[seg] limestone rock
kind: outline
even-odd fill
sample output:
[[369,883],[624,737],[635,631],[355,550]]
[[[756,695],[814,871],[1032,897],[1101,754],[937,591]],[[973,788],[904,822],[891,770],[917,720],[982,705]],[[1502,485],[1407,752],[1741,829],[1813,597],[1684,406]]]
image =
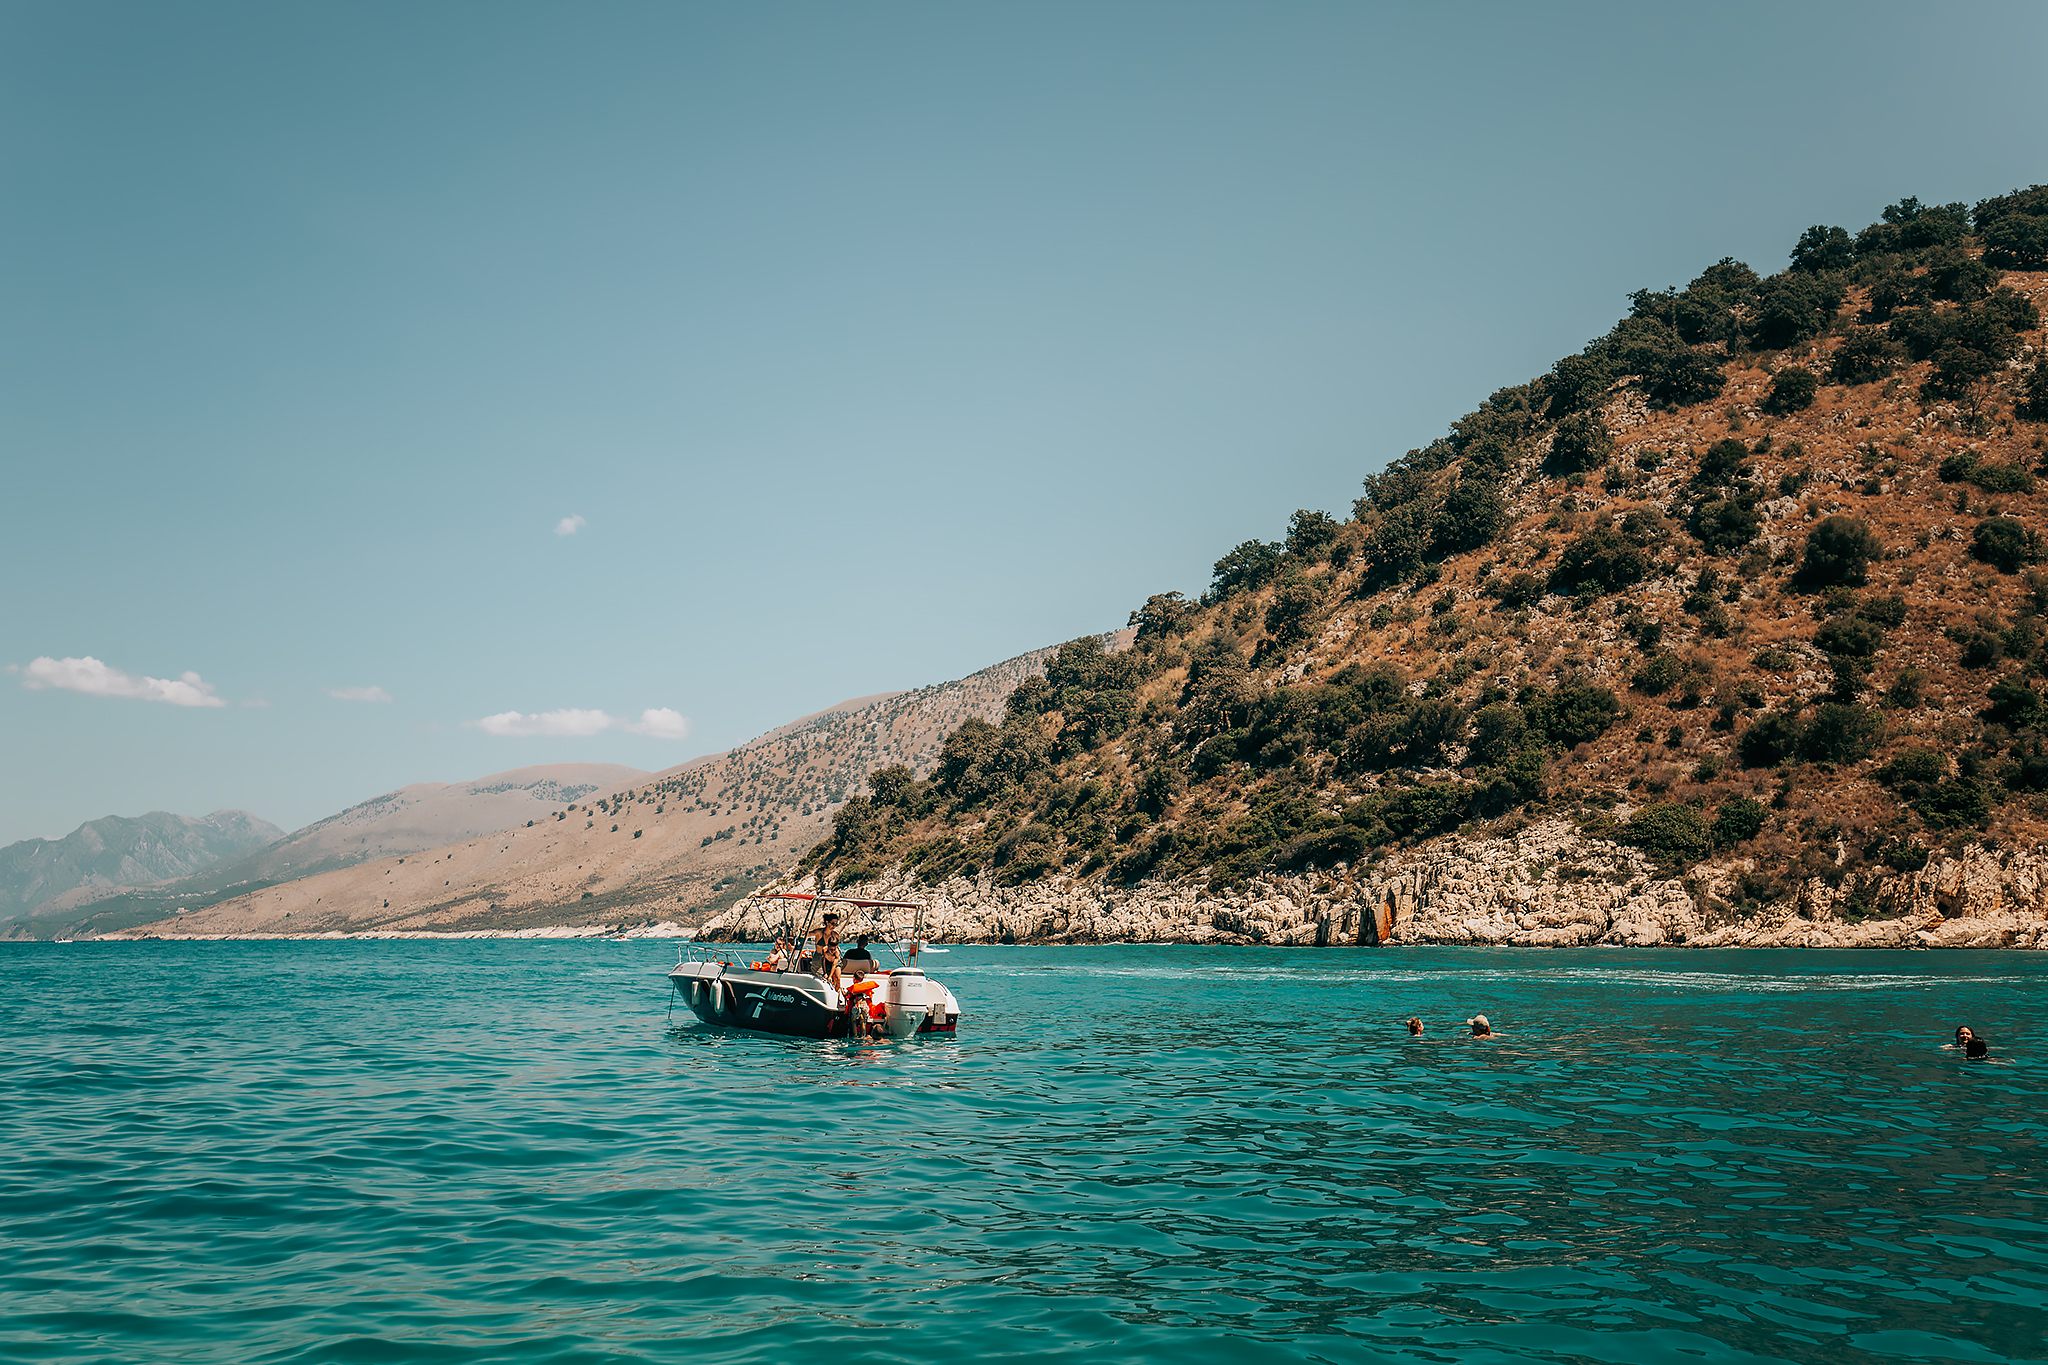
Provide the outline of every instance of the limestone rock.
[[[1193,880],[1149,880],[1128,888],[1060,874],[1017,887],[998,886],[987,874],[926,886],[899,870],[842,892],[864,898],[921,902],[927,939],[950,942],[1154,942],[1323,946],[1351,944],[1550,946],[1995,947],[2048,948],[2048,852],[1972,848],[1886,882],[1873,906],[1860,910],[1819,879],[1807,882],[1785,900],[1746,916],[1733,909],[1732,884],[1740,863],[1702,865],[1683,878],[1665,877],[1637,850],[1589,837],[1568,821],[1552,819],[1507,835],[1451,836],[1363,867],[1260,877],[1246,888],[1219,892]],[[706,923],[701,938],[758,942],[805,918],[804,902],[750,899]],[[897,925],[903,911],[849,915],[848,934]]]

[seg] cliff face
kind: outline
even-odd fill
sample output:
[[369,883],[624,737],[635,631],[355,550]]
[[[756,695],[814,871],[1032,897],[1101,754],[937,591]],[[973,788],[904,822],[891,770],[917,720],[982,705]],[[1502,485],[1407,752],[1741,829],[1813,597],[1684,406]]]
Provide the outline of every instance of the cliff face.
[[[924,902],[926,936],[934,941],[1053,943],[1143,942],[1294,946],[1399,945],[1945,948],[2048,948],[2048,855],[2038,850],[1997,853],[1975,846],[1888,881],[1875,901],[1863,902],[1815,877],[1782,902],[1745,911],[1730,899],[1749,861],[1702,865],[1683,878],[1662,873],[1636,849],[1587,836],[1570,822],[1551,819],[1505,835],[1445,839],[1364,868],[1261,877],[1242,889],[1218,892],[1192,881],[1156,881],[1125,889],[1071,876],[1050,877],[1016,888],[958,876],[932,887],[900,872],[843,890],[851,896]],[[705,924],[701,938],[763,942],[781,930],[790,903],[749,899]],[[900,921],[901,911],[850,917],[848,935]]]

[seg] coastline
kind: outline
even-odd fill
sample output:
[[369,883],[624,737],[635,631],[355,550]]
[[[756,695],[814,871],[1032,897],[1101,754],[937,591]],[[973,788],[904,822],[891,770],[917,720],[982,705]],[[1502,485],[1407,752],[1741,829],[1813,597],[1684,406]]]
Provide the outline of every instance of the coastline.
[[[901,868],[835,892],[872,899],[922,902],[925,938],[946,943],[1180,943],[1208,945],[1340,946],[1699,947],[2048,949],[2048,855],[2033,849],[1995,851],[1974,845],[1887,880],[1868,899],[1859,899],[1852,883],[1810,878],[1768,904],[1744,901],[1740,888],[1757,869],[1747,859],[1663,869],[1637,849],[1588,835],[1572,822],[1552,818],[1506,833],[1440,839],[1369,864],[1262,876],[1242,888],[1216,889],[1196,880],[1146,881],[1126,888],[1059,874],[1010,888],[986,874],[925,885]],[[698,936],[705,941],[759,941],[772,937],[786,915],[779,903],[756,900],[708,919]],[[878,926],[856,918],[841,927],[848,935]]]

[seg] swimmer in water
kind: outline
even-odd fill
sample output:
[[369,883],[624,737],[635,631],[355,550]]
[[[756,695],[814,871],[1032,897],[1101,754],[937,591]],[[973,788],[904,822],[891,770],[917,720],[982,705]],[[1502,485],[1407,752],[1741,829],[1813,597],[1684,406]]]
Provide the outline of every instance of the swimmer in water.
[[1424,1032],[1424,1027],[1419,1018],[1411,1017],[1407,1022],[1408,1031],[1411,1036],[1421,1036]]
[[1985,1040],[1978,1038],[1969,1026],[1959,1026],[1956,1031],[1956,1046],[1964,1052],[1965,1057],[1975,1059],[1988,1057],[1988,1046]]
[[1472,1017],[1468,1022],[1473,1036],[1492,1036],[1492,1030],[1486,1015]]

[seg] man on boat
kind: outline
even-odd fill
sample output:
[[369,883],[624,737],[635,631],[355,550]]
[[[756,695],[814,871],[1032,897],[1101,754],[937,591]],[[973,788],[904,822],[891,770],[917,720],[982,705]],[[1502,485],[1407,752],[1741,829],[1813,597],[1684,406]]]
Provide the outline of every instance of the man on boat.
[[842,965],[842,970],[851,975],[877,971],[879,965],[869,949],[869,935],[862,934],[858,936],[856,947],[845,955]]

